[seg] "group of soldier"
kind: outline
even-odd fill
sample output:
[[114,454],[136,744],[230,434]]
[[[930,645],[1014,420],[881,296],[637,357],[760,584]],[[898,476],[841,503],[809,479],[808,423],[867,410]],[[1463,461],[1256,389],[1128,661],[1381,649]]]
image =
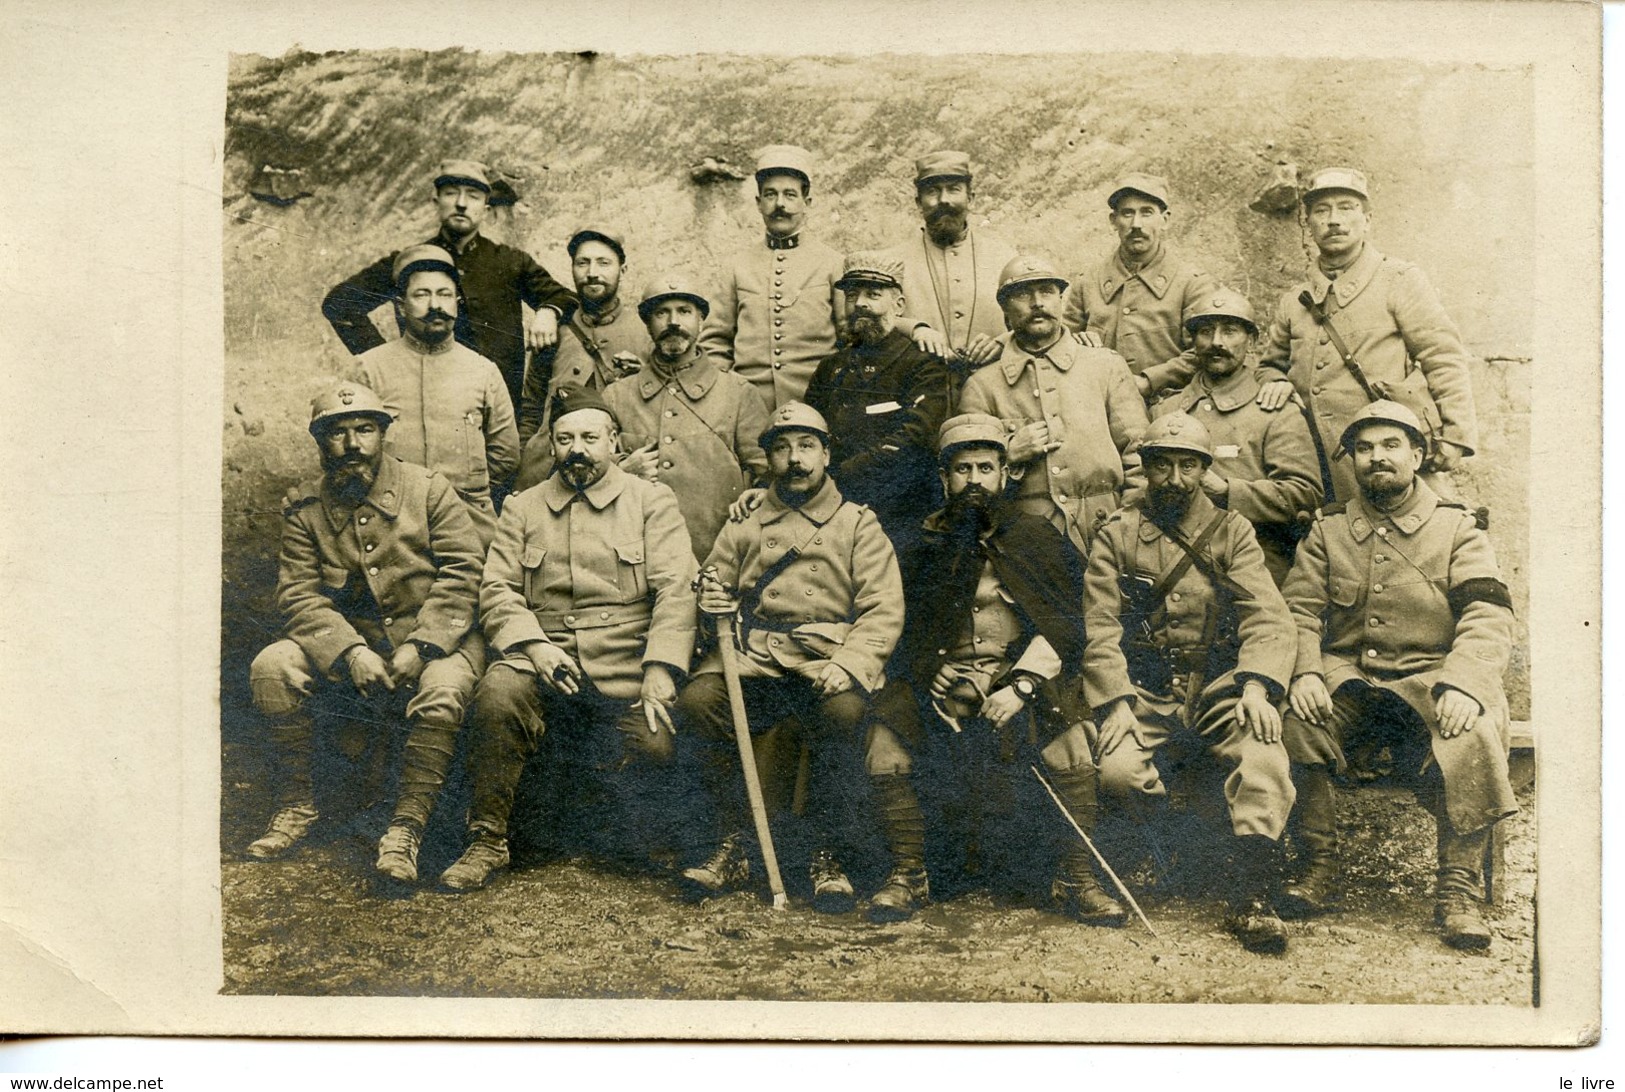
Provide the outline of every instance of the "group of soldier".
[[[681,885],[701,897],[751,883],[758,854],[739,734],[786,733],[799,749],[813,906],[839,913],[858,905],[846,868],[855,824],[885,842],[890,873],[866,901],[871,919],[904,920],[928,900],[927,843],[955,842],[962,874],[977,875],[978,801],[1004,799],[1029,766],[1062,814],[1026,814],[1030,852],[1054,857],[1054,907],[1092,925],[1126,921],[1094,839],[1099,811],[1122,823],[1159,869],[1188,847],[1168,803],[1188,785],[1229,827],[1203,882],[1229,901],[1228,925],[1250,950],[1283,951],[1287,918],[1336,911],[1343,895],[1334,779],[1354,746],[1384,746],[1437,820],[1436,922],[1452,947],[1481,949],[1492,941],[1479,909],[1492,826],[1516,811],[1507,771],[1511,603],[1481,521],[1458,502],[1447,474],[1476,443],[1467,351],[1420,270],[1375,250],[1367,179],[1346,167],[1313,174],[1301,198],[1318,259],[1262,332],[1247,299],[1199,270],[1166,238],[1173,198],[1162,177],[1128,174],[1107,198],[1118,248],[1075,278],[971,225],[974,173],[962,152],[938,151],[916,162],[919,235],[892,249],[842,255],[804,230],[817,172],[806,150],[776,145],[761,152],[754,179],[765,235],[725,267],[714,292],[681,275],[656,275],[637,299],[621,292],[627,240],[607,227],[585,227],[569,239],[573,293],[527,255],[480,235],[492,184],[481,163],[449,160],[432,178],[440,231],[342,282],[322,305],[357,367],[314,399],[310,422],[323,473],[287,495],[278,592],[286,633],[253,662],[251,684],[278,761],[278,810],[250,856],[282,856],[319,822],[311,760],[321,716],[404,727],[394,804],[375,867],[389,883],[417,884],[419,845],[468,723],[466,848],[438,883],[468,892],[508,867],[517,788],[545,737],[630,796],[668,792],[647,836],[674,849]],[[401,335],[387,342],[368,315],[392,300]],[[928,825],[921,793],[956,801]]]

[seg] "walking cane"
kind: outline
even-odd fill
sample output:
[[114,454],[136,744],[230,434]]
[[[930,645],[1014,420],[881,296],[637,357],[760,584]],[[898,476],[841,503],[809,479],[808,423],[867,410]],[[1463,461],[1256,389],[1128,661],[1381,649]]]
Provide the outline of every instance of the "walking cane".
[[711,615],[716,627],[719,650],[739,755],[753,821],[761,850],[772,896],[772,908],[777,911],[787,911],[788,903],[773,843],[753,747],[736,656],[737,622],[727,615]]
[[1079,836],[1150,933],[1153,937],[1160,938],[1128,889],[1078,823],[1049,782],[1035,766],[1029,766],[1031,771],[1038,780],[1074,831]]

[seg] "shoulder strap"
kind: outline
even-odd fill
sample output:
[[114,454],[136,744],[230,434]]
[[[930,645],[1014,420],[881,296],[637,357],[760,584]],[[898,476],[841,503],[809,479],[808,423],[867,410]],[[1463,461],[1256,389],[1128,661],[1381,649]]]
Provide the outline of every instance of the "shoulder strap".
[[1221,572],[1201,553],[1230,513],[1220,509],[1194,543],[1188,543],[1174,530],[1165,530],[1164,535],[1183,552],[1184,556],[1155,585],[1150,594],[1153,609],[1160,607],[1165,596],[1192,565],[1217,586],[1222,586],[1233,594],[1248,595],[1247,590],[1230,578],[1227,573]]
[[1360,387],[1368,401],[1378,401],[1382,396],[1373,386],[1343,340],[1323,304],[1316,302],[1307,290],[1299,294],[1298,300],[1310,313],[1316,323],[1324,329],[1347,369]]

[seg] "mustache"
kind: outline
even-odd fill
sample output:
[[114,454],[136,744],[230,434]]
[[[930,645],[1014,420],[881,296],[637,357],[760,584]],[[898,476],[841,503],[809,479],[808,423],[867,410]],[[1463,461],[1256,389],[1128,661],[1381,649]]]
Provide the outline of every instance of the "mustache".
[[691,336],[688,330],[676,325],[670,325],[662,331],[657,340],[661,340],[670,336],[676,336],[687,337]]
[[425,322],[434,320],[449,321],[453,321],[453,316],[449,313],[435,306],[425,313],[424,318]]
[[782,476],[787,479],[800,480],[809,478],[813,472],[810,468],[794,466],[789,466]]

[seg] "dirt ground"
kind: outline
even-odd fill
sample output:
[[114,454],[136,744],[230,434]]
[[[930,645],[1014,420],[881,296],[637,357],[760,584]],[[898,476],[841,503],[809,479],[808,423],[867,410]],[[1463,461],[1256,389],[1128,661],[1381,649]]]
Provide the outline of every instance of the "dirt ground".
[[[1486,911],[1496,939],[1486,953],[1459,953],[1444,947],[1431,921],[1432,822],[1407,791],[1380,781],[1343,792],[1340,811],[1351,892],[1340,915],[1290,924],[1290,946],[1283,956],[1250,955],[1223,928],[1223,902],[1144,866],[1129,869],[1129,881],[1159,936],[1134,923],[1120,930],[1089,928],[1044,911],[1036,889],[937,891],[939,899],[905,924],[871,925],[860,912],[833,917],[812,912],[793,829],[781,851],[793,900],[789,913],[773,912],[762,890],[687,904],[666,867],[553,848],[534,852],[486,890],[459,896],[425,887],[411,893],[383,892],[370,881],[377,819],[331,827],[283,862],[249,862],[240,849],[260,833],[270,810],[258,758],[249,746],[225,748],[222,841],[225,994],[800,1000],[1532,1004],[1535,957],[1534,779],[1527,754],[1514,758],[1521,813],[1503,824],[1505,859],[1500,903]],[[458,848],[448,823],[432,826],[421,864],[428,877],[447,865]],[[874,889],[879,873],[852,868],[861,894]]]

